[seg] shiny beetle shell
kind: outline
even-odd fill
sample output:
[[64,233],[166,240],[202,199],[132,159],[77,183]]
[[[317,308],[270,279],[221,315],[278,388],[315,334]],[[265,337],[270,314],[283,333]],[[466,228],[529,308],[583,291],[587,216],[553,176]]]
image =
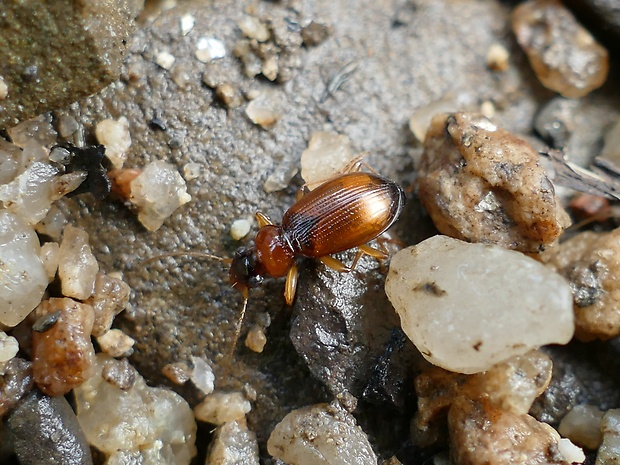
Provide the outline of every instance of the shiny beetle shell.
[[310,257],[320,257],[340,252],[365,244],[385,232],[399,216],[404,204],[405,197],[402,189],[395,183],[383,177],[363,172],[355,172],[337,177],[320,186],[306,195],[285,213],[281,225],[284,236],[291,245],[295,254]]

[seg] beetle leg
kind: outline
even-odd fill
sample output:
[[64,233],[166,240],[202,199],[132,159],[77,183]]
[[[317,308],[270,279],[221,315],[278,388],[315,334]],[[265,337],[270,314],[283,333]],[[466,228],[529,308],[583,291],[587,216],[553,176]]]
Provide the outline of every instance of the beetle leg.
[[364,255],[368,255],[375,258],[379,261],[385,260],[389,256],[387,252],[380,250],[374,248],[366,244],[359,246],[353,261],[350,267],[351,270],[355,269],[356,266],[360,258]]
[[332,269],[339,272],[350,272],[353,268],[349,267],[342,262],[330,256],[325,256],[318,258],[323,264]]
[[375,170],[367,163],[362,159],[370,152],[363,152],[363,153],[351,160],[343,169],[341,174],[345,174],[349,173],[358,172],[364,168],[370,172],[377,175],[380,174]]
[[378,249],[372,247],[367,244],[358,246],[358,254],[362,255],[366,254],[375,258],[380,261],[386,259],[389,255],[386,250],[382,250]]
[[284,295],[287,305],[292,305],[295,296],[298,278],[298,272],[297,267],[294,262],[289,269],[287,273],[287,278],[286,278]]
[[260,212],[256,212],[255,217],[256,217],[259,228],[261,228],[267,225],[271,225],[274,224],[271,219],[267,216]]

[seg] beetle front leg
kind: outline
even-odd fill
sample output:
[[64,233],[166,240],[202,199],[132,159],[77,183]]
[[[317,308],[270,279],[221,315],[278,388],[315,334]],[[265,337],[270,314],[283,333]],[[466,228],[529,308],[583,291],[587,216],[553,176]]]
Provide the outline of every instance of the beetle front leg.
[[265,226],[274,224],[270,218],[262,213],[257,211],[255,215],[258,225],[259,229]]
[[298,279],[298,272],[297,267],[294,262],[288,270],[285,285],[284,295],[287,305],[292,306],[295,295]]

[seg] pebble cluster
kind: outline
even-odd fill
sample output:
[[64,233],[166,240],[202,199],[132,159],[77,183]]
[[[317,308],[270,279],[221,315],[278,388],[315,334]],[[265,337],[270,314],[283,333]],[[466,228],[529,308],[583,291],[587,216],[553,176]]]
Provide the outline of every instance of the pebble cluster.
[[[0,390],[0,416],[5,416],[14,449],[22,459],[34,453],[33,463],[43,463],[48,452],[32,447],[28,438],[40,427],[42,437],[49,433],[75,441],[65,454],[73,454],[78,463],[92,463],[89,443],[108,456],[108,463],[119,463],[128,460],[143,460],[147,463],[188,463],[195,454],[195,418],[186,401],[166,389],[149,388],[124,357],[132,353],[134,340],[119,329],[111,328],[115,316],[126,308],[130,297],[130,288],[118,274],[102,272],[91,249],[87,232],[68,223],[61,210],[53,204],[71,192],[91,186],[88,180],[103,151],[80,152],[80,148],[56,146],[59,137],[47,116],[20,124],[8,130],[12,143],[0,138],[0,263],[0,329]],[[183,179],[169,163],[154,162],[140,170],[123,170],[135,174],[126,186],[114,186],[118,193],[124,188],[145,227],[155,229],[178,207],[189,200]],[[107,149],[112,166],[120,173],[131,144],[128,120],[104,120],[97,126],[96,137]],[[203,389],[213,388],[213,374],[200,365],[197,381]],[[66,141],[79,130],[65,117],[58,125]],[[62,396],[74,390],[78,401],[78,420]],[[51,414],[58,415],[58,431],[53,431],[45,423]],[[59,450],[57,458],[49,459],[59,463],[70,459]],[[125,433],[129,429],[135,433],[129,446]],[[105,170],[100,166],[96,176],[105,176]],[[93,337],[101,353],[96,357]],[[143,406],[143,412],[133,410],[138,404]],[[28,357],[31,361],[18,357],[18,353]],[[47,294],[50,283],[56,287]]]
[[[422,156],[416,158],[414,189],[440,234],[393,254],[384,289],[400,319],[402,330],[426,360],[408,361],[416,371],[415,383],[402,388],[416,393],[418,407],[411,425],[411,439],[416,447],[449,448],[450,457],[437,455],[434,464],[583,464],[584,449],[598,449],[597,465],[615,464],[620,456],[620,411],[579,404],[565,416],[557,431],[530,414],[533,402],[549,387],[553,373],[552,360],[538,349],[547,344],[566,344],[574,336],[583,341],[607,340],[620,334],[619,231],[578,233],[560,244],[559,239],[571,222],[533,146],[494,123],[495,103],[452,93],[414,112],[408,126],[423,146]],[[70,224],[54,203],[67,195],[96,191],[97,184],[132,209],[145,229],[156,231],[170,215],[191,199],[176,167],[160,159],[140,168],[125,166],[131,149],[130,121],[126,118],[100,120],[93,132],[100,146],[84,148],[84,130],[66,114],[53,123],[47,115],[8,129],[9,142],[0,138],[0,418],[14,450],[26,463],[61,462],[66,458],[45,456],[45,447],[28,442],[32,431],[52,442],[61,436],[71,446],[74,463],[92,464],[91,445],[107,463],[190,464],[196,455],[197,421],[213,425],[206,464],[261,464],[259,441],[247,417],[257,396],[251,385],[229,391],[217,390],[212,362],[200,357],[163,366],[163,375],[178,386],[191,382],[199,398],[194,406],[169,389],[149,386],[129,362],[135,340],[113,325],[114,318],[128,306],[131,290],[118,273],[104,273],[94,257],[87,232]],[[567,98],[581,98],[604,84],[608,74],[608,53],[558,0],[528,0],[514,9],[511,26],[541,85]],[[274,463],[297,465],[401,464],[396,457],[379,457],[353,413],[359,399],[343,390],[332,402],[292,409],[272,430],[266,445]],[[289,83],[300,63],[299,48],[319,45],[333,30],[315,20],[304,26],[286,18],[258,17],[250,10],[237,24],[241,37],[232,47],[211,34],[195,40],[195,59],[207,66],[233,53],[248,79],[260,75],[272,82]],[[359,162],[348,136],[317,130],[301,156],[301,175],[308,190]],[[230,111],[249,101],[244,114],[263,130],[271,130],[284,118],[287,104],[281,91],[244,91],[206,71],[202,82],[214,90],[214,99]],[[536,118],[538,134],[561,147],[570,128],[544,124],[549,115],[576,111],[577,102],[565,99]],[[499,43],[481,53],[489,70],[509,74],[514,54]],[[177,86],[185,79],[176,57],[164,49],[152,55],[159,70],[171,72]],[[266,193],[285,189],[298,171],[297,165],[272,174],[263,185]],[[261,353],[266,345],[265,326],[256,324],[247,332],[246,347]],[[609,133],[602,154],[610,160],[618,159],[619,121]],[[241,219],[231,224],[230,237],[239,241],[251,231],[252,219]],[[386,349],[372,376],[385,383],[393,348]],[[359,66],[353,61],[342,68],[342,80],[329,82],[319,105]],[[187,13],[178,20],[182,35],[193,31],[196,19]],[[201,164],[186,163],[185,180],[201,177]],[[0,101],[13,93],[0,76]],[[74,392],[76,413],[63,395]],[[46,415],[59,419],[49,429]]]

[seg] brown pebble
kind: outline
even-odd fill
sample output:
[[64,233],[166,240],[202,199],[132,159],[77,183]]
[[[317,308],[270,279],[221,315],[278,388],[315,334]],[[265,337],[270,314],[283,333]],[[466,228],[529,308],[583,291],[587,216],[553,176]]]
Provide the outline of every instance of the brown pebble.
[[51,396],[63,395],[82,383],[93,374],[95,358],[94,349],[90,339],[94,318],[94,309],[89,305],[80,303],[68,298],[53,298],[42,302],[35,311],[38,317],[60,311],[59,320],[45,332],[33,332],[33,346],[32,350],[33,360],[32,370],[35,382],[41,391]]
[[569,98],[578,98],[586,95],[603,84],[607,77],[609,66],[608,51],[598,43],[587,30],[580,25],[570,11],[558,0],[530,0],[519,5],[514,11],[512,17],[512,27],[519,43],[526,53],[537,77],[544,86]]
[[215,95],[218,100],[225,106],[230,109],[233,109],[238,107],[243,103],[243,99],[240,92],[234,86],[229,83],[224,83],[215,87]]
[[314,46],[318,45],[324,41],[329,37],[331,31],[329,27],[325,25],[318,22],[312,21],[312,22],[303,28],[302,27],[301,34],[304,45],[309,46]]
[[493,407],[481,401],[472,400],[464,397],[460,397],[455,400],[448,414],[448,421],[451,444],[451,453],[454,463],[474,465],[492,464],[497,465],[508,465],[518,463],[532,465],[569,465],[559,450],[557,440],[553,430],[549,425],[539,422],[528,414],[518,414]]
[[137,373],[134,367],[129,362],[126,357],[120,360],[112,359],[106,360],[102,371],[102,378],[111,385],[115,386],[124,391],[128,390],[132,388],[136,380]]
[[620,272],[620,228],[604,233],[584,232],[560,244],[556,254],[550,259],[549,264],[569,281],[573,294],[575,318],[575,337],[583,341],[598,339],[607,340],[620,334],[620,283],[618,279]]
[[174,363],[168,364],[161,369],[163,375],[172,382],[176,384],[181,385],[185,384],[190,379],[192,370],[185,363],[181,362]]
[[0,370],[0,417],[4,416],[22,397],[25,393],[31,390],[34,384],[32,375],[31,364],[32,363],[18,357],[14,357],[5,364]]
[[131,199],[131,182],[141,174],[143,170],[136,168],[123,168],[121,169],[116,169],[109,172],[108,175],[112,183],[111,193],[124,201]]
[[418,175],[417,185],[419,197],[438,230],[446,235],[471,242],[496,244],[507,248],[525,252],[540,252],[555,241],[571,221],[557,199],[553,186],[547,177],[544,168],[539,164],[537,152],[525,141],[498,127],[482,116],[464,113],[435,115],[424,141],[424,151],[417,167]]

